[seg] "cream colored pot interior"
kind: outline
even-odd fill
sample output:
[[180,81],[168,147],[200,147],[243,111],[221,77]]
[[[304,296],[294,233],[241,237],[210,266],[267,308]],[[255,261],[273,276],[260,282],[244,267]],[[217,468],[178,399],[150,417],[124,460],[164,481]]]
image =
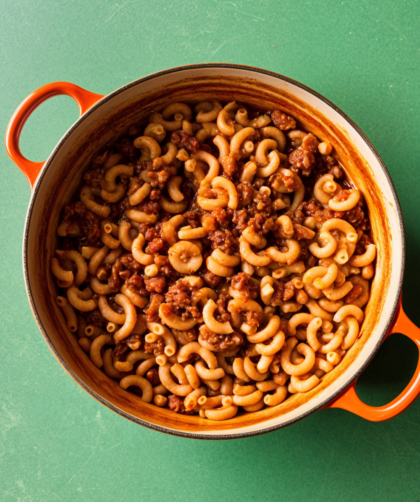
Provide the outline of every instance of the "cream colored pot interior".
[[[374,151],[350,121],[328,103],[303,87],[271,74],[238,67],[216,67],[206,66],[182,69],[145,78],[122,89],[103,99],[73,126],[54,151],[44,168],[36,185],[28,214],[24,256],[28,291],[37,321],[48,343],[67,371],[91,394],[112,409],[133,420],[166,432],[197,437],[212,437],[250,435],[282,426],[301,418],[330,401],[355,378],[377,349],[389,325],[399,297],[403,270],[403,237],[398,203],[387,174]],[[144,403],[136,396],[120,389],[118,385],[95,367],[78,345],[75,336],[67,331],[62,313],[55,304],[56,286],[49,269],[49,263],[56,245],[55,231],[61,219],[63,206],[70,201],[81,180],[83,172],[91,159],[103,146],[124,134],[130,125],[141,121],[170,102],[180,101],[197,102],[205,99],[235,100],[270,109],[280,108],[294,115],[311,132],[334,145],[340,161],[355,184],[364,193],[370,212],[374,237],[378,250],[377,270],[361,338],[334,371],[325,376],[321,384],[310,393],[294,396],[278,407],[238,417],[224,423],[216,423],[194,417],[180,416]]]

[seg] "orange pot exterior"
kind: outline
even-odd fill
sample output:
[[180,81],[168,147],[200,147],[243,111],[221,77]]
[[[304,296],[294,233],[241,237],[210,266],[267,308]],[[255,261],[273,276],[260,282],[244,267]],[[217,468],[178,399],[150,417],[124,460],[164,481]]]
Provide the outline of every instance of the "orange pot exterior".
[[[420,393],[420,358],[419,360],[414,375],[407,386],[401,394],[387,405],[376,407],[369,406],[362,402],[357,395],[355,387],[356,387],[357,379],[337,398],[324,408],[339,408],[344,409],[370,421],[378,422],[390,419],[400,414],[409,406],[410,406]],[[416,345],[420,353],[420,329],[413,323],[409,320],[402,307],[402,298],[400,298],[398,309],[395,315],[393,323],[385,338],[395,333],[401,333],[410,338]]]
[[[8,154],[13,161],[24,173],[32,188],[45,162],[34,162],[27,159],[22,155],[19,146],[19,140],[21,132],[26,121],[34,110],[43,102],[51,97],[59,95],[66,95],[72,97],[79,106],[80,115],[84,114],[89,108],[105,96],[87,91],[76,85],[65,82],[56,82],[41,87],[28,96],[18,108],[12,117],[7,128],[5,141]],[[420,395],[420,358],[416,370],[409,384],[399,396],[387,405],[379,407],[372,407],[365,404],[358,398],[355,388],[357,377],[346,390],[324,408],[339,408],[347,410],[368,420],[377,422],[391,419],[404,411]],[[420,352],[420,329],[412,323],[403,311],[401,298],[392,324],[385,338],[396,332],[404,334],[415,342]]]
[[103,95],[92,93],[76,85],[66,82],[56,82],[42,86],[33,92],[22,102],[13,115],[7,127],[5,141],[7,151],[10,157],[26,176],[32,188],[45,162],[34,162],[27,159],[22,155],[19,146],[19,141],[21,132],[25,123],[34,110],[43,102],[52,97],[60,95],[66,95],[71,97],[75,100],[79,107],[80,115],[84,113],[95,103],[103,97]]

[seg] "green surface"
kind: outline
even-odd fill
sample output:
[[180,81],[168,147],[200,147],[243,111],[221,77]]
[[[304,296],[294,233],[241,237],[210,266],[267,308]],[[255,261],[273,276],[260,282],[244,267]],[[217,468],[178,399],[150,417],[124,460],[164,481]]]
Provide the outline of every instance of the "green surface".
[[[25,179],[1,148],[0,219],[1,262],[0,315],[1,342],[0,369],[0,501],[214,501],[420,501],[420,400],[402,415],[386,423],[370,423],[341,410],[321,411],[290,427],[265,436],[228,442],[201,442],[166,436],[125,421],[92,399],[68,377],[48,349],[35,324],[26,298],[21,263],[22,232],[30,191]],[[381,154],[392,176],[401,201],[407,232],[407,267],[404,285],[405,309],[414,322],[420,325],[418,286],[420,282],[419,253],[420,131],[420,2],[359,0],[347,1],[199,1],[89,0],[3,0],[0,17],[0,128],[3,134],[12,112],[31,91],[50,81],[67,80],[104,95],[131,81],[158,70],[196,62],[229,62],[253,65],[279,72],[309,85],[337,104],[361,127]],[[410,378],[418,358],[413,343],[397,334],[388,341],[358,383],[358,392],[368,404],[385,404],[401,390]],[[62,134],[79,115],[72,99],[59,96],[42,105],[29,120],[22,135],[22,151],[33,160],[45,160]]]

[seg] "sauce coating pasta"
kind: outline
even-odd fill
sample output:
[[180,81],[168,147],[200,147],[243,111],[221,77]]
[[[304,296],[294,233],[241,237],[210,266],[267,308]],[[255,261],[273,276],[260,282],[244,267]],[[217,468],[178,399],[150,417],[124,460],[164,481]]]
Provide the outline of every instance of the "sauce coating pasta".
[[333,144],[320,140],[281,110],[259,112],[242,103],[212,101],[194,104],[173,103],[151,116],[148,123],[131,126],[128,135],[97,155],[86,170],[77,198],[66,206],[57,232],[60,244],[50,262],[60,292],[56,300],[71,332],[76,332],[94,364],[127,391],[136,393],[142,401],[180,413],[191,414],[211,420],[229,420],[239,413],[254,413],[268,406],[279,406],[293,394],[309,392],[318,386],[325,374],[332,372],[359,338],[378,249],[371,238],[369,221],[362,193],[348,181],[334,154]]

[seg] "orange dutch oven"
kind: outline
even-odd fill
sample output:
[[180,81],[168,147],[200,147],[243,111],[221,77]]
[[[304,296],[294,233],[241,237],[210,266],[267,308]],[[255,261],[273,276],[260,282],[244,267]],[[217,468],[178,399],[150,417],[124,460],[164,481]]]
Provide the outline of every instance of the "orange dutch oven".
[[[6,147],[10,157],[26,176],[33,190],[26,219],[23,247],[23,260],[26,288],[35,319],[46,342],[60,363],[73,379],[95,398],[114,411],[137,423],[159,431],[180,436],[207,439],[226,439],[251,436],[275,430],[295,422],[322,408],[342,408],[371,421],[383,421],[394,417],[406,409],[420,394],[420,363],[405,390],[389,404],[379,407],[368,406],[358,398],[355,388],[357,379],[375,354],[386,337],[398,331],[412,339],[420,350],[420,330],[407,317],[402,308],[401,299],[405,254],[403,219],[395,189],[383,161],[361,130],[339,109],[324,97],[302,84],[283,76],[262,69],[228,64],[200,64],[166,70],[137,80],[105,96],[87,91],[71,83],[57,82],[40,87],[25,99],[11,118],[6,134]],[[49,263],[57,242],[55,231],[59,223],[63,206],[69,202],[80,184],[84,170],[96,153],[108,142],[124,134],[130,124],[138,123],[171,102],[180,101],[194,102],[215,99],[229,101],[233,99],[266,109],[279,108],[294,116],[319,138],[334,145],[338,159],[348,175],[364,195],[369,210],[373,237],[378,249],[376,272],[359,339],[336,368],[324,376],[320,384],[309,393],[293,395],[279,406],[239,416],[225,422],[213,422],[195,417],[176,414],[143,402],[135,395],[122,390],[118,384],[93,365],[78,345],[76,337],[67,330],[65,319],[53,300],[57,293],[57,287],[49,269]],[[26,120],[41,103],[57,94],[71,96],[79,105],[80,117],[59,142],[46,162],[32,162],[24,157],[19,148],[19,138]]]

